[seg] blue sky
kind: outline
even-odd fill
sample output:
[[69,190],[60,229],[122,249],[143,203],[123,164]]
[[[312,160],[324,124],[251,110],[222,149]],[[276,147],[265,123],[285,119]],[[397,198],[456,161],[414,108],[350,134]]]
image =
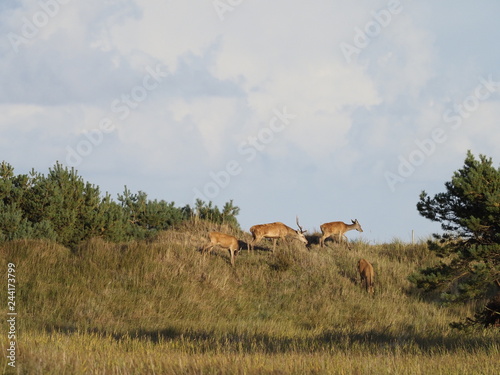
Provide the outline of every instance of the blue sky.
[[297,214],[304,228],[316,231],[323,222],[358,219],[365,232],[348,233],[348,237],[377,243],[398,238],[409,242],[412,230],[423,240],[441,227],[419,216],[415,206],[422,189],[432,194],[441,192],[454,171],[462,166],[467,150],[492,157],[496,166],[500,163],[498,120],[500,116],[500,59],[498,18],[500,3],[493,1],[332,1],[194,0],[151,1],[116,0],[102,1],[41,0],[37,1],[4,1],[0,7],[0,158],[12,164],[18,174],[34,169],[45,174],[56,161],[76,168],[81,176],[115,196],[125,188],[145,191],[151,198],[173,201],[180,207],[200,197],[221,206],[231,198],[240,209],[239,222],[246,231],[252,224],[281,221],[293,227]]

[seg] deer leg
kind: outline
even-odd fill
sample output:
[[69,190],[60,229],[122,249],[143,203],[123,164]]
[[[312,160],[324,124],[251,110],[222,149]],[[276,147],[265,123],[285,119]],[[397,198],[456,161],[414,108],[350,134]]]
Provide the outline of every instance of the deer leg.
[[253,252],[256,243],[260,241],[262,238],[263,237],[254,236],[252,241],[250,243],[250,248]]
[[202,250],[202,254],[205,256],[208,251],[209,255],[213,249],[214,245],[210,243],[211,244],[206,245]]
[[248,243],[247,244],[247,250],[253,251],[254,249],[255,244],[257,241],[257,237],[255,236],[253,236],[252,240]]
[[231,249],[229,249],[231,264],[234,268],[235,263],[234,259],[235,253],[235,251]]
[[351,249],[348,239],[345,235],[342,235],[342,237],[347,246],[347,248],[350,250]]

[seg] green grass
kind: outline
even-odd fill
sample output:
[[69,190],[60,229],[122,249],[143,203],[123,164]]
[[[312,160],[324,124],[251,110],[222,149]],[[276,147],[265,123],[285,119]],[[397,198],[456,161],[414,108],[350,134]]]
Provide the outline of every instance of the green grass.
[[[295,242],[280,244],[274,254],[263,249],[271,245],[263,242],[260,251],[248,252],[245,247],[236,258],[236,267],[230,267],[228,251],[219,250],[205,257],[197,251],[206,241],[207,224],[197,224],[164,232],[153,241],[114,244],[95,239],[83,244],[74,252],[53,243],[41,241],[19,241],[0,245],[0,267],[6,271],[8,262],[15,262],[17,270],[16,306],[18,310],[17,332],[18,336],[17,374],[307,374],[497,374],[500,351],[498,330],[478,331],[466,334],[452,330],[448,323],[473,315],[474,305],[444,307],[421,296],[406,279],[407,275],[436,261],[423,244],[409,245],[399,242],[377,245],[355,242],[351,251],[330,242],[322,249],[314,245],[308,250]],[[355,264],[362,257],[370,261],[376,272],[374,297],[369,296],[360,286]],[[0,300],[7,301],[6,283],[1,289]],[[5,333],[0,348],[4,354],[8,348]],[[6,357],[0,357],[0,369],[8,369]],[[249,240],[249,234],[233,233],[244,241]],[[6,317],[7,303],[2,303],[1,312]]]

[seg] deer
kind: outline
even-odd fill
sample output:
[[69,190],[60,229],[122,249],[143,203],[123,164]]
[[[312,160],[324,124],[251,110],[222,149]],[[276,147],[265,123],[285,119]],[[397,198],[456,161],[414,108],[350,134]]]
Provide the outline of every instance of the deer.
[[304,234],[306,231],[300,226],[298,217],[296,217],[296,222],[299,229],[295,230],[280,222],[276,222],[272,223],[255,225],[250,228],[251,233],[253,238],[248,247],[249,250],[253,250],[256,243],[260,241],[264,238],[269,238],[273,239],[273,253],[275,250],[277,239],[284,239],[289,236],[294,238],[307,245],[308,242]]
[[374,277],[375,275],[373,267],[368,261],[364,259],[360,259],[358,262],[358,269],[360,274],[361,280],[361,284],[365,286],[366,290],[369,294],[373,294],[374,292]]
[[357,219],[353,220],[351,218],[352,224],[346,224],[340,221],[334,222],[325,223],[320,226],[322,232],[322,236],[320,239],[320,246],[323,247],[325,239],[333,235],[339,235],[339,242],[341,242],[344,238],[347,246],[350,250],[350,246],[345,233],[350,230],[356,230],[363,233],[363,230]]
[[228,249],[230,256],[231,264],[234,268],[235,262],[235,255],[239,250],[239,243],[237,238],[231,235],[226,234],[219,232],[214,231],[209,233],[209,237],[210,241],[201,250],[202,254],[205,254],[206,252],[210,253],[216,245],[220,246],[221,248]]

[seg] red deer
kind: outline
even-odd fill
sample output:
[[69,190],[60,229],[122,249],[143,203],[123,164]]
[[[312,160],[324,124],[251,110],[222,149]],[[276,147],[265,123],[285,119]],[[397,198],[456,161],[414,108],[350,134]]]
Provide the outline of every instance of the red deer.
[[299,230],[295,230],[291,228],[280,222],[277,222],[265,224],[255,225],[250,228],[253,238],[249,245],[249,249],[253,250],[255,244],[264,238],[269,238],[273,239],[273,253],[275,250],[277,239],[285,239],[288,235],[300,241],[306,245],[308,244],[308,242],[304,235],[305,232],[299,224],[298,216],[296,222]]
[[353,223],[349,225],[339,221],[335,222],[325,223],[320,226],[322,232],[322,236],[320,239],[320,246],[323,247],[325,239],[333,235],[338,235],[340,244],[344,239],[348,247],[350,250],[350,246],[346,237],[345,232],[356,229],[360,232],[364,232],[356,218],[355,220],[351,220]]
[[369,262],[364,259],[360,259],[358,263],[358,269],[360,274],[361,280],[361,284],[365,286],[367,292],[371,294],[375,293],[374,292],[374,276],[375,276],[373,267]]
[[207,250],[209,254],[212,251],[213,247],[217,245],[224,249],[228,249],[230,254],[231,264],[233,267],[235,263],[235,255],[239,250],[239,243],[237,238],[231,235],[226,234],[214,231],[209,233],[210,242],[203,247],[202,250],[203,255]]

